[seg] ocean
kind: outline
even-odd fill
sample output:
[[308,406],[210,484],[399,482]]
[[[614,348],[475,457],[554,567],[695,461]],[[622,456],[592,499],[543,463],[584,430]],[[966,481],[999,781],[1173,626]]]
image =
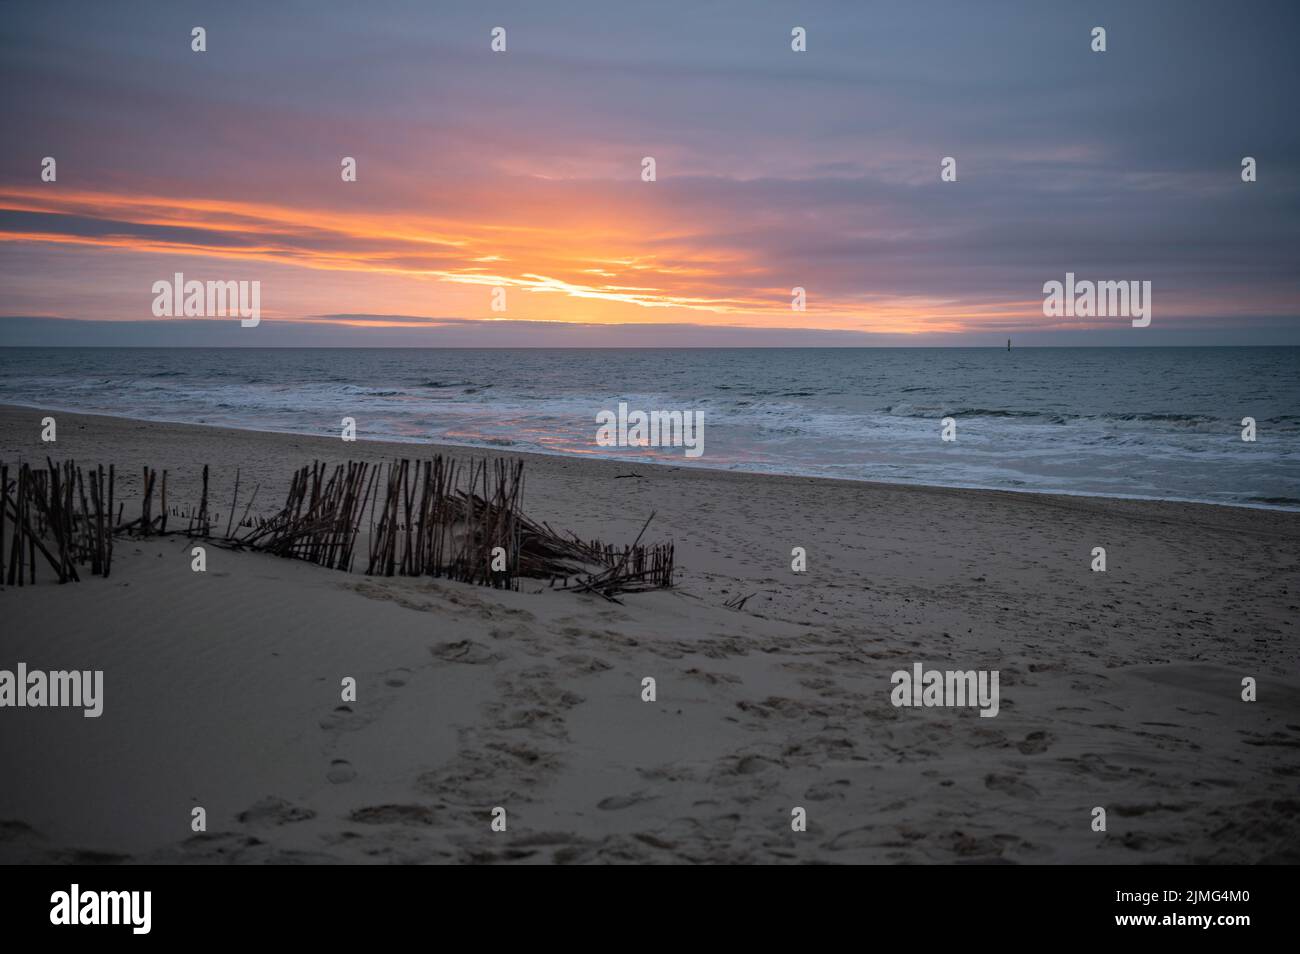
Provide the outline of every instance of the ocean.
[[[355,418],[358,438],[670,463],[678,465],[926,485],[1182,500],[1300,510],[1300,347],[1249,348],[821,349],[508,350],[396,349],[87,349],[0,348],[0,402],[144,419],[318,435],[340,434],[342,417]],[[597,446],[597,413],[616,410],[622,401],[632,410],[703,412],[704,454],[690,459],[680,448]],[[941,418],[956,420],[956,441],[941,441]],[[1256,420],[1257,441],[1241,440],[1244,417]]]

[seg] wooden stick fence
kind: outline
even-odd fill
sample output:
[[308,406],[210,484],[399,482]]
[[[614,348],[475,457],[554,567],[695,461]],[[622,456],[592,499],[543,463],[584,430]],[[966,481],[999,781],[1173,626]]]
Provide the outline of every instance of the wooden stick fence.
[[351,461],[331,467],[318,461],[294,473],[284,506],[268,518],[251,514],[260,488],[255,488],[236,522],[241,478],[238,471],[224,536],[213,536],[214,516],[209,507],[209,468],[204,466],[199,506],[187,511],[167,503],[168,472],[143,467],[138,517],[123,523],[123,502],[114,519],[115,469],[100,466],[87,473],[70,461],[40,469],[21,463],[11,480],[9,466],[0,464],[0,583],[34,583],[38,552],[62,583],[79,580],[78,566],[105,577],[111,572],[114,535],[147,536],[168,534],[168,516],[187,519],[184,535],[231,548],[254,550],[349,572],[355,570],[363,528],[369,528],[363,556],[366,575],[440,577],[484,586],[517,589],[521,578],[549,579],[553,587],[594,593],[612,601],[616,594],[673,586],[673,544],[640,545],[653,513],[632,545],[620,548],[561,533],[522,514],[523,461],[481,460],[465,465],[439,455],[427,460],[397,460],[383,466]]
[[9,466],[0,464],[0,582],[10,585],[34,584],[38,552],[61,583],[80,580],[78,566],[89,567],[92,574],[108,576],[111,569],[113,546],[111,519],[114,472],[111,466],[106,480],[102,465],[87,474],[70,460],[58,465],[49,460],[45,469],[22,463],[11,480]]

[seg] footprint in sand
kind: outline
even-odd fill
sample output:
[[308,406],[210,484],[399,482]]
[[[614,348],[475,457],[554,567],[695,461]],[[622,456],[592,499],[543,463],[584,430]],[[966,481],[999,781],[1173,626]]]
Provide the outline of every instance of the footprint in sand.
[[656,797],[635,793],[630,795],[610,796],[603,799],[596,806],[602,810],[621,810],[640,803],[652,800]]
[[1038,798],[1039,793],[1035,788],[1014,776],[990,774],[985,777],[985,786],[992,790],[1001,792],[1015,798],[1030,799]]
[[405,686],[410,676],[411,670],[404,667],[390,670],[390,671],[384,674],[384,684],[389,687],[398,688]]
[[295,805],[279,797],[267,796],[236,816],[237,820],[242,824],[260,826],[276,826],[308,820],[315,817],[315,811]]
[[843,799],[851,786],[851,782],[847,779],[838,779],[833,781],[810,786],[804,795],[807,799],[813,801],[825,801],[835,799]]
[[424,806],[407,804],[389,804],[387,805],[371,806],[353,810],[349,816],[349,820],[356,823],[371,824],[388,824],[431,825],[433,821],[433,812]]
[[319,721],[320,727],[325,730],[346,730],[358,727],[354,718],[354,711],[350,705],[340,705],[335,707],[333,711]]
[[683,670],[685,676],[701,680],[711,687],[723,682],[735,684],[742,681],[740,677],[729,673],[716,673],[694,668]]
[[775,766],[777,763],[758,755],[748,755],[741,758],[737,763],[734,770],[736,774],[745,775],[757,774]]
[[1182,804],[1153,803],[1151,804],[1118,804],[1113,807],[1114,814],[1120,817],[1138,817],[1157,812],[1183,813],[1189,810],[1191,806]]
[[1053,736],[1045,731],[1035,731],[1028,734],[1025,739],[1016,744],[1022,754],[1039,754],[1047,750],[1054,740]]
[[559,657],[559,662],[564,663],[571,671],[581,674],[591,674],[611,669],[612,665],[599,657],[582,654],[570,654]]
[[482,645],[470,640],[461,641],[440,643],[430,647],[432,655],[445,661],[468,664],[492,664],[503,658]]
[[356,778],[357,774],[356,770],[348,761],[341,759],[334,759],[326,774],[327,780],[335,785],[349,782]]
[[1071,765],[1072,769],[1083,774],[1091,775],[1104,780],[1118,780],[1126,777],[1130,772],[1113,765],[1101,756],[1094,753],[1085,753],[1077,759],[1069,758],[1061,760]]

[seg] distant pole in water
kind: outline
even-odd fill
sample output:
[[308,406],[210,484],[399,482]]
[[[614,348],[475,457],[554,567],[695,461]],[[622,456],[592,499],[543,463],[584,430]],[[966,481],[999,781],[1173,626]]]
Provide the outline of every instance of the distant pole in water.
[[1008,353],[1011,349],[1011,341],[1009,337],[1007,343],[1007,347]]

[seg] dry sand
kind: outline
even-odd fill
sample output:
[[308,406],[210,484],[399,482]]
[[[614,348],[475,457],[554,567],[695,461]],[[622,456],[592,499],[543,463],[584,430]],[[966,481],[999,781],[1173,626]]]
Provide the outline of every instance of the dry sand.
[[[676,590],[626,596],[622,606],[529,583],[511,593],[434,580],[371,579],[262,555],[208,548],[208,573],[193,573],[184,537],[119,542],[112,577],[0,592],[0,668],[104,669],[104,716],[85,720],[79,710],[0,709],[0,861],[370,862],[1300,862],[1300,671],[1297,649],[1300,514],[1196,505],[904,487],[527,455],[526,512],[586,536],[627,543],[654,509],[650,538],[676,541],[680,584]],[[214,499],[228,498],[237,465],[268,511],[282,498],[291,471],[305,462],[477,451],[289,436],[58,413],[58,443],[39,442],[40,410],[0,407],[0,458],[115,463],[129,493],[143,464],[168,469],[172,500],[195,501],[202,462],[213,465]],[[890,674],[918,661],[933,669],[998,669],[1002,699],[996,719],[970,709],[893,707]],[[360,683],[355,705],[339,701],[344,675]],[[1258,679],[1259,702],[1240,700],[1242,676]],[[1108,572],[1089,570],[1094,545],[1108,549]],[[808,572],[790,572],[793,546],[807,548]],[[207,809],[207,834],[189,830],[194,805]],[[489,830],[494,806],[507,808],[508,831]],[[792,807],[807,808],[808,831],[791,831]],[[1108,831],[1092,831],[1092,807],[1107,808]],[[657,679],[657,702],[640,700],[644,676]],[[742,612],[723,604],[750,593]]]

